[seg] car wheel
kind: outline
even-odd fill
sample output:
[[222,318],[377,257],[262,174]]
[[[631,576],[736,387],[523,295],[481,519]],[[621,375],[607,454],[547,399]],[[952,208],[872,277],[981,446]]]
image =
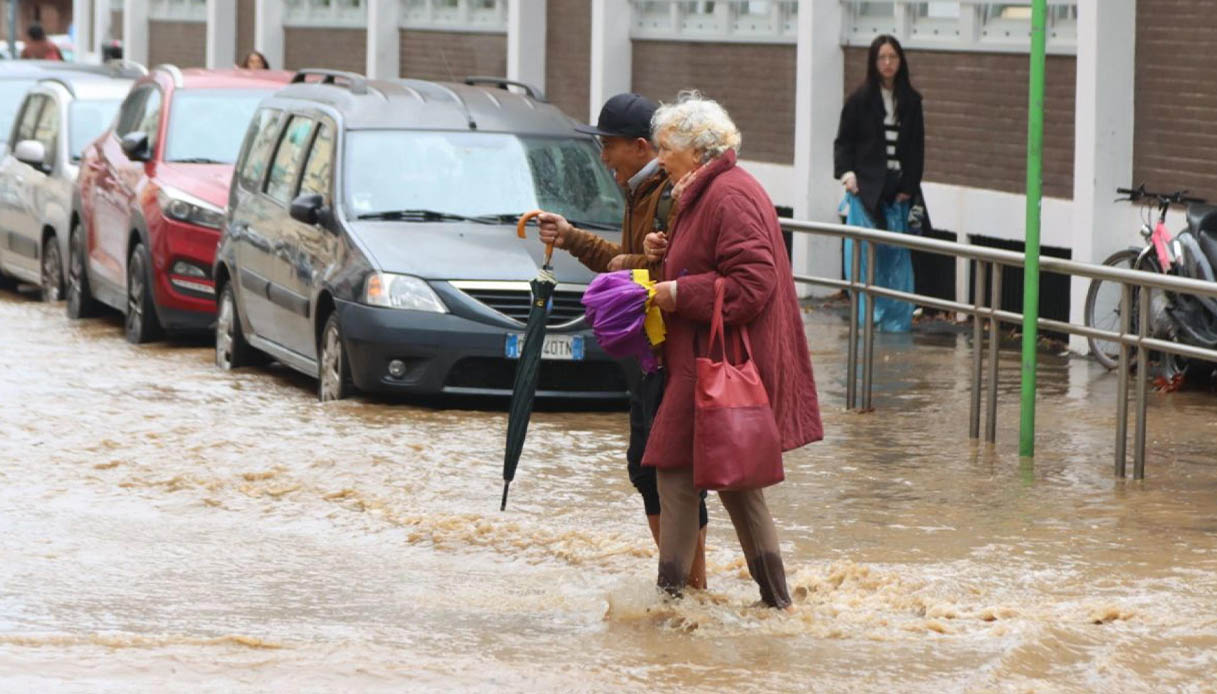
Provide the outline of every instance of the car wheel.
[[142,244],[137,243],[128,259],[127,278],[127,301],[125,323],[125,334],[127,341],[133,344],[145,343],[159,336],[160,330],[151,293],[150,273],[151,267],[146,250]]
[[344,347],[337,313],[333,311],[328,318],[322,333],[320,348],[318,397],[321,402],[343,399],[351,395],[354,389],[350,374],[350,366]]
[[51,236],[44,242],[41,267],[41,295],[44,302],[55,302],[63,299],[63,261],[56,236]]
[[84,235],[84,231],[78,222],[72,229],[69,240],[69,258],[66,289],[67,297],[67,313],[70,318],[76,319],[83,318],[93,315],[96,310],[96,304],[89,286],[87,270],[87,253]]
[[230,370],[255,363],[257,359],[257,352],[246,340],[242,329],[234,292],[231,283],[226,283],[222,288],[218,304],[215,334],[216,341],[215,354],[216,365],[223,370]]

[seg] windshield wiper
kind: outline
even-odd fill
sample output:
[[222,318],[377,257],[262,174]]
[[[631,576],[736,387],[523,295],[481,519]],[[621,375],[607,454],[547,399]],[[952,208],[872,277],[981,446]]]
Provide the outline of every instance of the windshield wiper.
[[[494,214],[480,215],[475,219],[484,220],[488,223],[515,224],[524,213],[503,213],[501,214]],[[586,229],[591,229],[611,231],[616,231],[620,230],[619,226],[607,223],[578,220],[567,218],[567,221],[574,226]]]
[[407,210],[389,210],[359,214],[356,219],[363,220],[375,220],[421,222],[444,221],[471,221],[479,223],[490,223],[480,218],[473,218],[457,214],[424,209],[409,209]]
[[185,158],[173,159],[170,163],[185,163],[208,164],[225,164],[225,162],[210,158],[204,157],[189,157]]

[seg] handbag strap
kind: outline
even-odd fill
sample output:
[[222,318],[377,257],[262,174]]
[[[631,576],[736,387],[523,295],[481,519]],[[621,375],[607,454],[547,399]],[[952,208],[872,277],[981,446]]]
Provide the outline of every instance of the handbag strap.
[[[715,279],[715,296],[713,312],[711,318],[711,328],[707,347],[709,356],[713,354],[716,338],[721,348],[724,362],[728,360],[726,344],[723,311],[725,296],[725,278],[720,276]],[[751,359],[751,347],[747,325],[740,325],[737,329],[741,335],[744,348],[744,355],[747,359]]]

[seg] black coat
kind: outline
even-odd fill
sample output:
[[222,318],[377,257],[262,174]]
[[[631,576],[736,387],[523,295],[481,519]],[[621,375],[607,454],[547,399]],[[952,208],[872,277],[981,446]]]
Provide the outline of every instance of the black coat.
[[[864,87],[854,92],[847,100],[842,110],[838,132],[834,144],[834,177],[839,180],[848,172],[853,171],[856,175],[860,198],[874,221],[882,229],[884,216],[880,212],[880,201],[887,175],[887,145],[884,127],[885,108],[880,91]],[[909,194],[915,201],[921,201],[920,186],[924,169],[924,123],[921,95],[914,90],[904,99],[910,102],[897,106],[900,113],[899,136],[896,155],[901,164],[901,181],[898,192]]]

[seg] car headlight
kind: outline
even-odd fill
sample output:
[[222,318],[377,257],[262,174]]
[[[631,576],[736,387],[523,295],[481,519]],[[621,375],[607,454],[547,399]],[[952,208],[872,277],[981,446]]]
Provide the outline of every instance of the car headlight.
[[161,186],[157,192],[157,199],[163,213],[167,217],[182,222],[215,229],[220,229],[224,220],[224,210],[185,192],[168,186]]
[[365,284],[364,303],[375,306],[441,313],[448,313],[447,308],[439,297],[424,280],[412,276],[387,273],[374,273],[369,275]]

